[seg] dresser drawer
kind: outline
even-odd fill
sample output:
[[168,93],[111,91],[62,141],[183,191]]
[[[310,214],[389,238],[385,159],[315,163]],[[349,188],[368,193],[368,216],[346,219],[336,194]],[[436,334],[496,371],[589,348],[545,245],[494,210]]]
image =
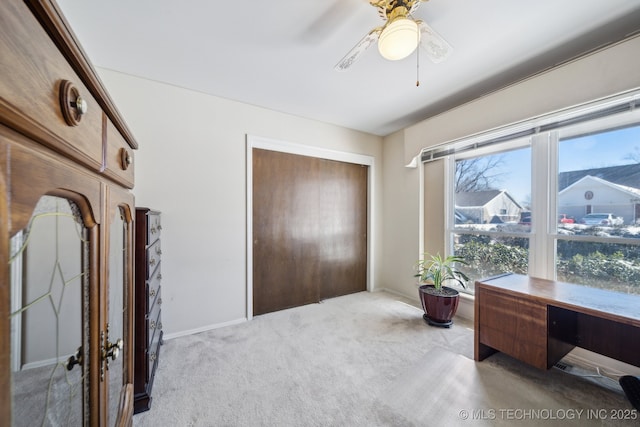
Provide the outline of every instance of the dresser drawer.
[[[147,338],[148,336],[148,345],[150,346],[153,341],[155,333],[156,335],[162,329],[162,324],[160,316],[161,308],[161,304],[156,303],[153,306],[147,317],[148,327],[147,332],[148,330]],[[156,299],[159,303],[161,301],[161,297],[158,293]]]
[[133,188],[134,178],[134,152],[110,120],[106,120],[106,142],[105,175],[122,185],[128,188]]
[[[0,83],[0,121],[56,151],[97,171],[101,170],[103,157],[102,134],[103,113],[100,106],[22,0],[3,3],[3,10],[0,16],[0,61],[2,69]],[[79,96],[84,101],[87,111],[79,115],[75,104]],[[68,99],[62,99],[61,93],[68,95]]]
[[147,357],[147,381],[151,382],[153,378],[155,372],[159,357],[161,338],[162,340],[162,331],[158,331],[151,343],[146,353]]
[[148,218],[147,241],[149,245],[156,240],[160,239],[161,235],[162,226],[161,225],[161,217],[159,213],[150,212],[147,214]]
[[161,282],[162,275],[161,274],[161,263],[155,270],[150,278],[147,283],[146,304],[147,311],[152,307],[156,299],[159,294]]
[[146,257],[147,261],[147,279],[153,274],[160,263],[161,257],[161,244],[160,240],[158,240],[150,246],[146,251],[147,255]]

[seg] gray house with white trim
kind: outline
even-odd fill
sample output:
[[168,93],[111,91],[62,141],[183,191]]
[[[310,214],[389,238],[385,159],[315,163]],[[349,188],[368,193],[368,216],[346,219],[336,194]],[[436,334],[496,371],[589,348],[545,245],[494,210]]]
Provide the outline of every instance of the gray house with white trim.
[[455,207],[457,211],[461,213],[474,223],[479,224],[484,224],[494,222],[517,222],[520,217],[520,213],[523,209],[506,190],[484,190],[486,191],[468,192],[460,192],[455,194]]
[[640,164],[632,164],[612,167],[566,172],[559,174],[558,212],[572,216],[578,220],[588,213],[611,213],[624,218],[624,224],[636,223],[640,218]]

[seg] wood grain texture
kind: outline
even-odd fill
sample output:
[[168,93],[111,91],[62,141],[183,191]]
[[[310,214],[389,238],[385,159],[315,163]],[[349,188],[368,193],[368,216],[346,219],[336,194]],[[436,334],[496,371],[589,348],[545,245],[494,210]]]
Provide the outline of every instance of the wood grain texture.
[[546,306],[541,304],[524,299],[502,294],[482,288],[476,289],[476,298],[480,300],[479,325],[479,338],[482,343],[541,369],[546,369],[547,339]]
[[[0,265],[4,266],[0,270],[0,392],[3,396],[0,400],[0,417],[8,423],[11,423],[11,399],[3,397],[9,396],[9,392],[12,388],[11,379],[11,352],[7,350],[11,348],[11,322],[10,318],[11,308],[11,282],[9,264],[9,225],[7,224],[10,213],[8,202],[8,191],[6,182],[9,178],[6,168],[0,166],[0,212]],[[9,146],[1,142],[2,138],[0,134],[0,165],[7,165]],[[0,125],[0,131],[4,128]]]
[[509,274],[476,282],[475,309],[475,360],[482,360],[495,351],[503,352],[541,369],[549,369],[576,346],[640,367],[640,296],[616,292],[513,274]]
[[[12,1],[4,3],[0,19],[0,53],[2,72],[0,83],[0,120],[6,124],[9,119],[25,134],[43,144],[98,171],[102,162],[101,134],[102,130],[102,111],[99,105],[54,44],[24,3]],[[61,110],[59,96],[60,84],[65,79],[74,84],[89,106],[78,126],[70,126],[66,123]],[[12,111],[14,116],[5,113]]]
[[[134,182],[134,168],[135,163],[134,156],[134,152],[122,136],[115,127],[111,121],[106,120],[105,129],[106,140],[105,141],[104,174],[117,183],[127,188],[133,188]],[[122,150],[125,150],[126,154],[131,160],[130,164],[125,163]]]
[[254,315],[320,301],[325,298],[366,290],[367,242],[367,167],[347,163],[258,149],[253,150],[253,293]]
[[128,126],[102,83],[88,57],[79,43],[66,19],[54,0],[25,0],[25,2],[45,30],[62,53],[66,61],[73,66],[74,70],[99,104],[104,112],[115,125],[119,132],[125,139],[131,148],[138,149],[138,144]]
[[[107,329],[109,269],[108,257],[111,215],[116,207],[126,208],[128,224],[132,222],[133,195],[128,190],[133,187],[134,170],[132,166],[121,168],[121,149],[134,149],[137,144],[110,98],[53,0],[19,0],[0,3],[0,151],[0,178],[2,230],[0,234],[0,261],[6,266],[10,237],[26,226],[40,197],[45,194],[71,199],[78,206],[89,235],[88,265],[90,294],[86,300],[89,308],[88,371],[86,378],[89,384],[85,416],[88,425],[113,425],[120,413],[119,425],[131,425],[132,399],[127,393],[133,378],[132,341],[132,250],[128,251],[126,288],[127,311],[124,315],[123,382],[125,386],[122,409],[116,414],[109,414],[107,400],[109,379],[101,380],[100,373],[105,364],[101,356],[102,342],[101,335]],[[2,269],[0,280],[0,363],[0,396],[11,396],[11,332],[8,314],[11,299],[8,269]],[[70,127],[65,120],[60,103],[60,83],[65,80],[72,82],[77,91],[87,102],[89,110]],[[11,399],[0,399],[0,419],[11,425]],[[133,233],[129,226],[128,241],[131,245]]]

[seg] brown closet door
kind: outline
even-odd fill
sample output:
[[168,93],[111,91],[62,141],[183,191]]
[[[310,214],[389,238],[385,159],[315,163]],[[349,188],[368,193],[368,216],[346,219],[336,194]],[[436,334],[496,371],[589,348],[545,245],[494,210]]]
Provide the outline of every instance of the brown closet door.
[[253,310],[256,315],[315,302],[322,299],[366,290],[367,250],[367,194],[368,166],[353,164],[253,148]]

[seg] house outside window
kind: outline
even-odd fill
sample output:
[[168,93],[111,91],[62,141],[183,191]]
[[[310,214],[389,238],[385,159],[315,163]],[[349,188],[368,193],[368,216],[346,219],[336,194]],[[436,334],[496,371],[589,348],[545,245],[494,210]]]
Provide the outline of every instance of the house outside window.
[[[630,293],[640,294],[640,109],[631,109],[622,113],[603,115],[598,119],[587,120],[518,138],[501,138],[497,144],[475,144],[483,148],[463,150],[448,156],[450,216],[447,220],[447,252],[464,257],[470,264],[462,269],[475,281],[498,274],[512,272]],[[473,285],[465,291],[473,292]]]
[[[531,221],[520,221],[531,210],[531,157],[530,138],[510,143],[507,151],[492,152],[477,156],[470,155],[457,157],[454,164],[455,183],[453,190],[454,210],[457,216],[451,234],[451,246],[454,254],[461,256],[470,264],[458,267],[471,278],[480,278],[513,271],[526,274],[528,267],[529,236],[531,229]],[[466,290],[473,293],[473,283],[470,283]]]
[[581,135],[582,126],[566,129],[559,133],[558,156],[558,181],[557,204],[558,214],[566,215],[567,221],[556,225],[556,278],[560,280],[629,293],[640,293],[640,186],[640,123],[620,128],[611,123],[598,131]]

